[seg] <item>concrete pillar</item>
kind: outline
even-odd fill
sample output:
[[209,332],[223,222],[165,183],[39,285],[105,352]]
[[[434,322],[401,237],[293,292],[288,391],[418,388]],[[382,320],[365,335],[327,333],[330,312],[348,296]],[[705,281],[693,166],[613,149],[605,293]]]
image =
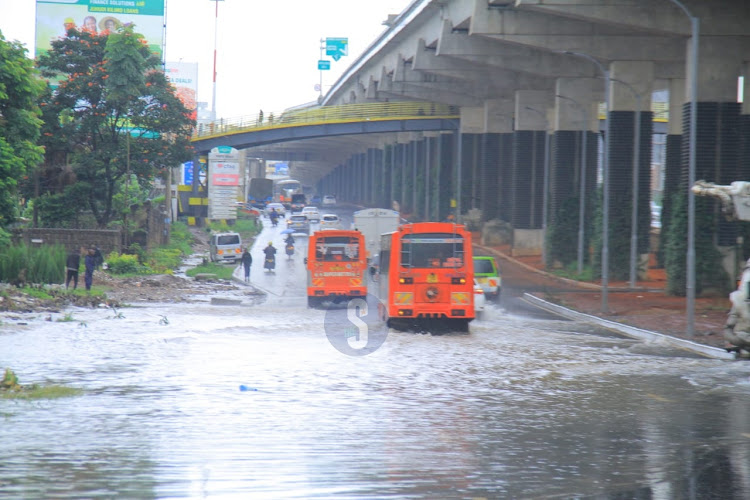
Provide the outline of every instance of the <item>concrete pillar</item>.
[[[586,261],[590,242],[596,203],[594,197],[596,190],[598,155],[598,104],[603,98],[603,80],[590,78],[561,78],[556,81],[554,128],[551,152],[547,262],[568,265],[578,260],[579,238],[583,236],[583,256]],[[581,229],[581,219],[585,225]]]
[[503,136],[511,135],[513,131],[513,125],[514,101],[506,99],[499,99],[485,101],[484,131],[481,139],[478,175],[473,183],[478,186],[479,207],[482,212],[482,221],[486,221],[501,218],[501,205],[502,201],[501,186],[505,183],[509,183],[511,171],[511,163],[501,163],[503,148]]
[[553,93],[546,91],[516,91],[515,107],[516,129],[514,133],[513,165],[512,182],[515,195],[511,209],[511,220],[514,230],[514,255],[533,254],[540,254],[544,240],[542,228],[544,197],[544,172],[546,138],[550,125],[550,119],[546,116],[553,103]]
[[461,157],[460,162],[461,172],[455,171],[456,179],[455,196],[462,215],[467,213],[471,208],[478,208],[479,202],[479,192],[475,181],[479,167],[479,147],[481,135],[485,128],[485,107],[463,107],[460,111],[460,125]]
[[[638,172],[638,205],[636,226],[638,243],[637,255],[648,254],[649,248],[650,218],[651,155],[653,128],[653,113],[651,109],[651,97],[654,78],[654,66],[652,62],[642,61],[614,61],[610,67],[611,88],[610,99],[610,122],[609,131],[611,135],[609,156],[610,190],[610,207],[616,207],[617,213],[628,215],[616,216],[612,211],[609,223],[611,248],[630,248],[632,225],[633,180],[635,133],[639,131]],[[630,272],[630,252],[621,251],[610,252],[609,264],[612,279],[628,279]],[[640,102],[640,122],[636,123],[639,98]]]

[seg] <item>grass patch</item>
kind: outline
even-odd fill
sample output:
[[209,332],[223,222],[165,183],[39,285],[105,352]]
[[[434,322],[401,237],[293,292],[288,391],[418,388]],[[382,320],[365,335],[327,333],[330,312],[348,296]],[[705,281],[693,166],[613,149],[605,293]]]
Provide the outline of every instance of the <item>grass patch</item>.
[[207,263],[187,270],[186,273],[189,277],[195,277],[196,274],[215,274],[220,279],[231,280],[235,268],[236,267],[213,263]]
[[594,281],[594,275],[593,268],[589,265],[585,265],[582,269],[582,273],[578,275],[577,267],[577,263],[572,263],[561,269],[550,269],[549,272],[556,276],[577,281],[588,282]]
[[54,297],[48,293],[44,288],[24,286],[21,290],[21,292],[34,298],[39,299],[45,300],[49,300]]
[[28,386],[24,386],[20,385],[17,375],[10,368],[6,368],[3,377],[0,381],[0,399],[51,399],[55,398],[73,396],[81,393],[81,390],[68,387],[55,385],[43,387],[35,384]]
[[76,396],[82,394],[83,390],[75,388],[55,385],[45,386],[31,385],[33,386],[22,386],[21,390],[4,391],[0,391],[0,399],[34,400],[41,399],[53,399]]

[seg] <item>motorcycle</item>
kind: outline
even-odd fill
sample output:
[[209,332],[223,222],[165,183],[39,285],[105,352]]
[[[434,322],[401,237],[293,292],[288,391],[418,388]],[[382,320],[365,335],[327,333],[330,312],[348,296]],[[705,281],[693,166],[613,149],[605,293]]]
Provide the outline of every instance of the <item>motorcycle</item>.
[[286,246],[286,253],[289,259],[290,258],[294,255],[294,247],[293,243],[288,243]]
[[275,267],[275,257],[273,256],[267,256],[264,263],[264,268],[272,272],[274,271]]
[[273,213],[270,217],[272,226],[275,227],[278,225],[278,215],[275,215]]

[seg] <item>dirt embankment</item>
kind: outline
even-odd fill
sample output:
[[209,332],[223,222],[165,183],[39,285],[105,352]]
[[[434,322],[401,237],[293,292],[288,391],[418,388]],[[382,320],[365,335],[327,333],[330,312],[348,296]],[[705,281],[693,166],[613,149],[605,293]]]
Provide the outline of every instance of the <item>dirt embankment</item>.
[[[122,277],[99,270],[94,272],[93,285],[106,289],[104,294],[76,294],[66,293],[63,285],[47,285],[39,287],[42,293],[21,289],[11,285],[0,284],[0,311],[29,312],[58,312],[69,306],[94,307],[120,307],[139,302],[159,302],[163,303],[188,302],[205,300],[205,295],[227,292],[236,292],[245,295],[258,295],[256,290],[243,284],[229,281],[198,281],[184,276],[166,274],[129,277]],[[200,257],[208,253],[208,232],[197,228],[191,228],[194,237],[193,252],[193,260],[200,264]],[[84,286],[82,274],[79,278],[79,289]],[[41,298],[36,295],[48,295],[52,298]]]

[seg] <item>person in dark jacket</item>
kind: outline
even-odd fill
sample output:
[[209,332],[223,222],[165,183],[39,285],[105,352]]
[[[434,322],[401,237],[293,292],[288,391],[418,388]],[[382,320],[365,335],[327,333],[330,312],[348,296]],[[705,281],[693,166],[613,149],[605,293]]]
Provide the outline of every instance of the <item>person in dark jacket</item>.
[[252,261],[252,257],[248,249],[245,248],[241,258],[241,261],[244,268],[244,272],[245,282],[250,282],[250,273]]
[[93,274],[96,266],[95,248],[90,248],[84,260],[85,270],[85,286],[86,290],[90,290],[92,285],[93,279]]
[[67,270],[65,286],[67,290],[68,287],[71,280],[73,281],[75,290],[77,288],[80,264],[80,253],[75,251],[71,251],[68,255],[66,261],[66,272]]

